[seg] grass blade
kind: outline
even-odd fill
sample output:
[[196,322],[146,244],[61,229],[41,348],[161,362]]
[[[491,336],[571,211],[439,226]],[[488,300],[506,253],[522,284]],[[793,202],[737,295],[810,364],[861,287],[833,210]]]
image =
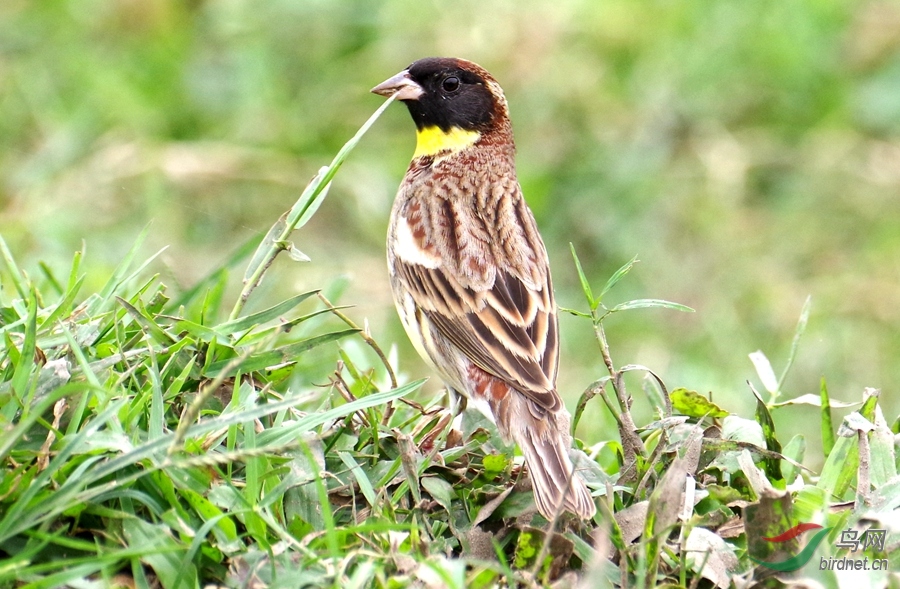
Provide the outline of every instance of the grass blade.
[[570,242],[570,248],[576,268],[577,273],[579,278],[583,293],[588,303],[589,307],[592,311],[597,308],[599,301],[595,301],[589,282],[586,277],[579,259],[577,255],[573,244]]
[[206,377],[218,377],[224,369],[229,368],[229,377],[239,370],[245,373],[254,371],[296,360],[299,355],[315,347],[358,333],[358,329],[349,329],[316,336],[275,349],[252,355],[236,365],[232,365],[233,358],[212,363],[205,372]]
[[[250,266],[245,274],[244,287],[229,317],[232,321],[239,316],[251,293],[260,282],[265,272],[280,251],[294,229],[306,223],[327,195],[328,186],[347,157],[368,130],[394,100],[393,96],[386,100],[360,128],[352,138],[343,145],[328,167],[322,168],[308,185],[290,211],[270,229],[256,253]],[[276,239],[277,228],[281,230]]]
[[628,262],[617,270],[608,280],[601,291],[600,298],[601,298],[615,286],[632,268],[635,264],[639,261],[637,255]]
[[826,457],[830,455],[835,444],[835,436],[831,412],[830,399],[825,378],[823,376],[820,381],[820,397],[821,401],[820,422],[822,440],[823,452]]
[[811,309],[811,295],[808,295],[805,301],[796,327],[788,357],[787,362],[778,381],[777,389],[780,390],[795,359],[800,340],[806,329]]
[[223,335],[230,335],[236,332],[242,331],[261,324],[266,323],[289,311],[313,295],[317,294],[320,290],[312,290],[295,296],[265,310],[234,320],[223,323],[215,327],[215,331]]
[[24,276],[18,267],[13,256],[4,239],[0,235],[0,253],[8,269],[16,290],[20,298],[26,299],[29,288],[27,284]]
[[694,309],[684,305],[660,299],[636,299],[616,305],[609,312],[615,312],[632,309],[651,308],[665,308],[685,312],[694,312]]

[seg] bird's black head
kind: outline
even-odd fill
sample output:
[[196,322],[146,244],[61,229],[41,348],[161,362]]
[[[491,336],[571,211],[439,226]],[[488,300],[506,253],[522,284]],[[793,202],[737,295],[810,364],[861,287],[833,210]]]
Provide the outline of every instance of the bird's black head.
[[455,128],[470,131],[487,132],[497,123],[506,118],[506,102],[499,85],[486,70],[471,62],[454,58],[424,58],[413,63],[407,69],[374,88],[373,92],[387,96],[397,93],[397,98],[405,102],[419,130],[429,127],[437,127],[446,133]]

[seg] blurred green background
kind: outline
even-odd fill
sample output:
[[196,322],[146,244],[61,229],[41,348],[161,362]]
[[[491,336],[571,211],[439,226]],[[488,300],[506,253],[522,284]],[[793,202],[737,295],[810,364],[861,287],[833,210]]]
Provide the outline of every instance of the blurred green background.
[[[812,314],[784,392],[789,396],[816,392],[824,375],[835,398],[858,401],[864,386],[881,387],[892,421],[900,407],[900,64],[900,3],[885,1],[826,1],[562,0],[543,2],[252,0],[4,0],[0,7],[0,229],[23,267],[36,276],[40,260],[62,274],[84,240],[90,277],[99,282],[129,247],[142,227],[152,220],[146,255],[169,245],[157,266],[172,289],[186,288],[221,263],[240,244],[263,233],[294,201],[306,183],[381,102],[367,90],[423,55],[454,55],[477,61],[498,77],[509,99],[519,152],[519,178],[548,244],[560,305],[584,309],[568,247],[572,241],[596,287],[636,253],[642,261],[609,296],[611,304],[633,298],[664,298],[692,306],[696,314],[649,309],[615,315],[606,323],[614,361],[649,365],[670,384],[710,393],[727,409],[751,416],[754,404],[745,380],[759,383],[747,354],[761,348],[781,373],[803,302],[811,294]],[[327,285],[345,274],[351,280],[342,300],[385,346],[397,341],[403,372],[418,377],[429,373],[406,342],[390,302],[384,258],[384,236],[391,201],[414,146],[413,125],[400,105],[391,108],[353,153],[315,219],[296,236],[296,244],[314,260],[303,266],[280,259],[252,303],[266,307],[297,291]],[[586,385],[604,373],[588,322],[565,315],[561,388],[571,407]],[[775,414],[782,439],[802,430],[818,441],[816,410],[788,407]],[[581,432],[591,441],[614,436],[609,419],[597,404]],[[650,412],[636,381],[630,386],[644,415]]]

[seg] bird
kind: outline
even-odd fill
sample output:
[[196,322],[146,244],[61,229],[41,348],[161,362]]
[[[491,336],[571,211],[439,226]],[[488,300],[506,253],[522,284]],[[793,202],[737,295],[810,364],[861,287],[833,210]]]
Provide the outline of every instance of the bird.
[[504,440],[519,445],[530,476],[537,510],[549,521],[565,510],[582,519],[591,519],[597,510],[587,485],[575,471],[568,454],[570,417],[558,392],[559,329],[547,251],[516,176],[514,140],[507,101],[501,87],[491,74],[475,63],[460,58],[434,57],[420,59],[370,91],[405,103],[416,126],[416,148],[393,203],[387,238],[388,267],[393,295],[400,319],[416,350],[444,382],[452,396],[459,395],[492,418]]

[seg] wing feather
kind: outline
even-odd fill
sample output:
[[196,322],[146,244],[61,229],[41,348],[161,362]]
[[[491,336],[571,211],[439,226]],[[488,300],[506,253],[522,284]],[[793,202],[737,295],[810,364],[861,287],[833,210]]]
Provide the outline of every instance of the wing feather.
[[557,367],[557,322],[548,271],[543,273],[547,278],[538,289],[528,287],[523,280],[507,271],[496,271],[493,283],[479,292],[462,285],[448,264],[439,264],[433,268],[405,260],[402,254],[393,261],[395,276],[442,336],[453,344],[479,368],[507,383],[533,400],[544,409],[555,411],[561,404],[555,386]]
[[489,182],[476,182],[469,176],[432,176],[428,181],[411,178],[402,186],[392,221],[389,254],[395,290],[408,293],[439,334],[478,367],[527,396],[543,409],[555,411],[563,405],[555,389],[558,366],[558,327],[547,256],[532,215],[513,175],[492,175]]

